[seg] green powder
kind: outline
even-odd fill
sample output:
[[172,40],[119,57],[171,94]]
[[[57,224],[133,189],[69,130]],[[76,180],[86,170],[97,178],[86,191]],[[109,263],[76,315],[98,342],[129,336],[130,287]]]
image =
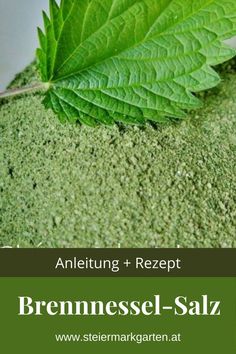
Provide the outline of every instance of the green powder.
[[[41,103],[42,98],[40,94],[29,95],[1,102],[0,107],[0,246],[38,247],[39,243],[43,247],[232,247],[236,247],[236,83],[235,60],[220,68],[223,81],[219,87],[203,95],[204,108],[190,114],[185,121],[161,126],[120,126],[91,128],[78,125],[61,124],[51,111],[46,111]],[[35,68],[31,67],[16,79],[15,85],[23,85],[35,80]]]

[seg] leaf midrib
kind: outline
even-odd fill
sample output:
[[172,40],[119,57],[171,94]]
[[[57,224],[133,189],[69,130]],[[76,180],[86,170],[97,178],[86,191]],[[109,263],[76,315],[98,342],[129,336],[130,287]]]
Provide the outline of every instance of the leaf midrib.
[[[82,42],[76,47],[70,55],[61,65],[57,70],[58,71],[60,71],[65,65],[73,56],[75,53],[84,42]],[[87,40],[97,33],[99,31],[104,27],[110,22],[112,21],[121,15],[121,14],[118,14],[118,15],[114,17],[111,19],[108,17],[107,21],[98,29],[94,32],[87,38],[85,39]],[[137,3],[132,5],[123,12],[122,14],[130,10],[133,6],[135,6],[139,3],[143,1],[141,0],[139,0]],[[63,77],[59,78],[61,79],[62,78],[63,80]],[[106,57],[105,61],[107,59]]]
[[[74,76],[84,71],[89,69],[96,64],[100,64],[105,61],[114,57],[118,57],[121,54],[127,50],[127,48],[123,50],[117,55],[117,54],[107,57],[82,69],[78,70],[77,72],[62,76],[55,80],[49,82],[53,83],[52,84],[66,79],[70,77]],[[175,25],[170,26],[162,32],[154,35],[153,37],[150,37],[150,40],[154,38],[160,37],[164,35],[172,28],[173,28],[183,21],[178,22],[174,24]],[[185,21],[192,17],[195,14],[202,10],[214,1],[215,0],[210,0],[209,2],[197,10],[191,13],[192,14],[188,16],[183,20]],[[194,26],[191,30],[190,27],[188,30],[179,32],[175,34],[181,34],[186,33],[192,30],[196,30],[204,28],[204,26],[203,26],[195,28]],[[144,38],[143,40],[128,48],[128,50],[132,49],[140,45],[145,42]],[[162,16],[163,12],[162,12],[155,21],[155,22]],[[216,20],[209,23],[211,24],[216,22],[220,20],[218,19]],[[73,53],[78,50],[79,46],[83,43],[81,43],[76,49]],[[88,38],[86,40],[93,36],[97,31],[94,33]],[[168,8],[171,4],[170,2],[166,8]],[[129,9],[125,10],[127,11],[133,6],[133,4]],[[206,30],[210,31],[208,28]],[[60,67],[58,70],[62,69]],[[99,30],[101,30],[102,26]],[[65,65],[65,63],[62,64]]]
[[[120,56],[115,56],[108,58],[111,59],[116,57],[120,60],[139,61],[148,61],[146,62],[153,61],[160,61],[168,59],[174,59],[178,57],[178,58],[182,56],[187,56],[196,52],[194,51],[188,51],[190,52],[186,52],[182,55],[170,56],[166,58],[167,57],[161,57],[149,59],[141,58],[136,59],[119,57]],[[92,65],[89,67],[84,69],[77,72],[73,74],[71,74],[62,79],[59,79],[52,82],[52,83],[56,84],[59,83],[64,80],[82,73],[84,71],[96,65]],[[218,41],[218,38],[215,39],[207,44],[207,46],[201,48],[200,50],[208,47],[209,46],[214,43]],[[188,32],[189,31],[184,31],[182,32],[178,33],[181,34]],[[103,61],[99,62],[95,64],[101,64]],[[203,27],[198,27],[197,30],[202,28]],[[164,35],[164,33],[161,33],[160,36]],[[84,89],[86,90],[90,90],[89,87],[88,89]],[[218,21],[214,21],[212,23],[216,22]],[[201,54],[201,53],[199,50],[199,54]],[[93,90],[97,90],[95,89],[90,89]],[[204,57],[203,53],[202,56],[203,57]],[[210,32],[209,28],[208,31]],[[101,74],[100,72],[97,73]],[[188,73],[189,72],[185,73],[188,74]],[[161,82],[163,81],[158,81]]]

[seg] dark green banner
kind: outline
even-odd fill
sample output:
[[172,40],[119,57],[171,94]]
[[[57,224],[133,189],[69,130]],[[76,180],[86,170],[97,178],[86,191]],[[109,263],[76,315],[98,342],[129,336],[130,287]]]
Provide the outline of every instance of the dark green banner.
[[185,354],[193,353],[236,354],[236,250],[180,249],[40,249],[36,250],[16,249],[1,249],[0,254],[0,278],[1,346],[5,353],[70,353],[109,353],[113,352],[138,353]]
[[181,277],[236,277],[236,249],[0,249],[0,277],[85,277],[92,277],[96,276],[109,277]]

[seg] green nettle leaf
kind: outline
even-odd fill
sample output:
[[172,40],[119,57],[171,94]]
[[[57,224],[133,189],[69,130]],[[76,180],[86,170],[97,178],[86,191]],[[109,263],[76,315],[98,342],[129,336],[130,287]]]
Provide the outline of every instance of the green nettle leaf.
[[201,103],[193,93],[210,88],[218,84],[221,79],[211,67],[232,58],[236,54],[235,50],[224,44],[224,40],[236,35],[236,0],[62,0],[60,5],[50,0],[50,18],[44,13],[45,32],[39,30],[40,47],[37,52],[43,82],[51,84],[43,103],[55,111],[63,121],[67,120],[72,122],[76,120],[92,126],[98,123],[111,124],[115,122],[136,123],[143,123],[148,120],[159,122],[165,121],[166,117],[184,118],[187,110],[199,107]]

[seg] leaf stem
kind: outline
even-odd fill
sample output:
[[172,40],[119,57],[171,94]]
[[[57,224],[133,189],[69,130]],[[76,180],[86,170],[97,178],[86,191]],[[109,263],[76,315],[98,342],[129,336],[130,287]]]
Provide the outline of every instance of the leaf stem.
[[0,99],[13,97],[15,96],[33,92],[36,91],[44,90],[48,90],[50,86],[50,84],[48,83],[39,83],[29,86],[19,88],[3,91],[5,92],[0,92]]

